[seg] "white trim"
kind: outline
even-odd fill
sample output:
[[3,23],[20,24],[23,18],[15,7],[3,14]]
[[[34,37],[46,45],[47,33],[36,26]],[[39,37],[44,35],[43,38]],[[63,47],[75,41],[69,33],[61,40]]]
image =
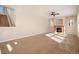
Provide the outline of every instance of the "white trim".
[[13,40],[20,39],[26,37],[30,37],[28,36],[19,36],[19,37],[8,39],[1,41],[0,42],[0,43]]
[[[1,41],[0,42],[0,43],[13,40],[20,39],[26,37],[28,37],[38,35],[42,33],[40,33],[36,34],[35,35],[33,34],[29,35],[25,35],[12,38]],[[45,33],[43,33],[43,34],[47,34]]]

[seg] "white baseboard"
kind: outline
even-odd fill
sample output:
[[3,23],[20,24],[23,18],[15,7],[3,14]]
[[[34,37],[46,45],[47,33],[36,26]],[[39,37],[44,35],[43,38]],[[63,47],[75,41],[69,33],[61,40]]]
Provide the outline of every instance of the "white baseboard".
[[16,37],[14,38],[8,39],[1,41],[0,42],[0,43],[13,40],[18,39],[24,38],[25,37],[29,37],[27,36],[18,36],[20,37]]
[[[41,34],[42,33],[37,33],[39,34],[34,34],[28,35],[26,36],[26,35],[14,37],[9,39],[7,39],[0,41],[0,43],[13,40],[20,39],[25,37],[28,37]],[[44,34],[44,33],[43,32],[43,34]]]

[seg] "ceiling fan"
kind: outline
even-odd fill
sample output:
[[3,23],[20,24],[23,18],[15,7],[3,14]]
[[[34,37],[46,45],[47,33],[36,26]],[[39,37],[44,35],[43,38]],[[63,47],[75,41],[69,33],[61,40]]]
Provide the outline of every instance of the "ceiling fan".
[[59,15],[59,13],[51,12],[51,14],[49,14],[54,16],[56,15]]

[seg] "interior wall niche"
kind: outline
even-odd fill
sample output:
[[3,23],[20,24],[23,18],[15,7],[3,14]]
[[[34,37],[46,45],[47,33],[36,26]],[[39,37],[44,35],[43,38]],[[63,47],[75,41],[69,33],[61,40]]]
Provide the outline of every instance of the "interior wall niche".
[[66,18],[64,17],[55,17],[57,18],[53,19],[55,21],[51,21],[51,27],[50,25],[51,29],[51,32],[56,33],[64,33],[65,31],[64,32],[65,28],[64,30],[65,25],[64,27],[64,21],[62,21]]
[[15,9],[1,5],[0,6],[0,27],[15,27],[15,19],[14,12],[15,14]]

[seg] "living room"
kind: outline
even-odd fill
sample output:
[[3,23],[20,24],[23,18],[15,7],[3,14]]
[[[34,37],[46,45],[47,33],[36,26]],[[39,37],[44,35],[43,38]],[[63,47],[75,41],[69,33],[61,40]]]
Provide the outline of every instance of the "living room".
[[[79,53],[78,46],[74,46],[74,48],[72,49],[70,48],[74,45],[78,45],[77,42],[78,44],[79,30],[79,23],[78,25],[79,19],[79,6],[77,5],[5,5],[5,7],[12,9],[14,11],[13,14],[14,18],[13,19],[14,23],[13,21],[14,26],[2,26],[1,24],[0,31],[0,40],[1,44],[0,42],[2,49],[1,47],[1,52],[4,53]],[[58,45],[53,45],[54,46],[56,47],[53,47],[52,46],[51,44],[53,43],[57,44]],[[31,48],[26,47],[26,42],[28,43],[27,45]],[[65,46],[64,48],[63,43],[64,41]],[[50,44],[47,44],[47,42],[52,43]],[[22,45],[24,45],[24,47],[20,47]],[[34,40],[32,42],[30,39]],[[58,48],[60,50],[55,50]],[[42,47],[40,46],[44,46],[44,48]],[[27,41],[28,39],[30,40],[29,41]],[[41,39],[45,38],[44,39],[44,40]],[[67,41],[64,40],[68,39],[67,40]],[[37,45],[39,46],[37,47],[36,45]],[[61,48],[59,46],[60,44]],[[45,49],[46,47],[47,49],[47,50]],[[66,50],[63,49],[66,48]],[[30,37],[32,38],[28,38],[29,37]],[[56,42],[51,42],[54,41]],[[22,49],[25,48],[24,50]],[[35,44],[33,43],[37,43]],[[17,45],[18,47],[16,47]],[[58,46],[57,48],[56,46]],[[33,36],[35,37],[32,37]],[[50,41],[47,41],[48,40]],[[71,43],[68,43],[69,42]],[[10,45],[7,45],[8,44]],[[35,45],[32,45],[33,44]],[[32,46],[29,46],[30,45]],[[68,46],[70,47],[67,47]],[[8,48],[9,47],[11,48]],[[27,48],[29,49],[26,49]],[[15,52],[16,51],[18,52]],[[21,51],[23,52],[20,52]],[[56,52],[57,51],[59,52]]]

